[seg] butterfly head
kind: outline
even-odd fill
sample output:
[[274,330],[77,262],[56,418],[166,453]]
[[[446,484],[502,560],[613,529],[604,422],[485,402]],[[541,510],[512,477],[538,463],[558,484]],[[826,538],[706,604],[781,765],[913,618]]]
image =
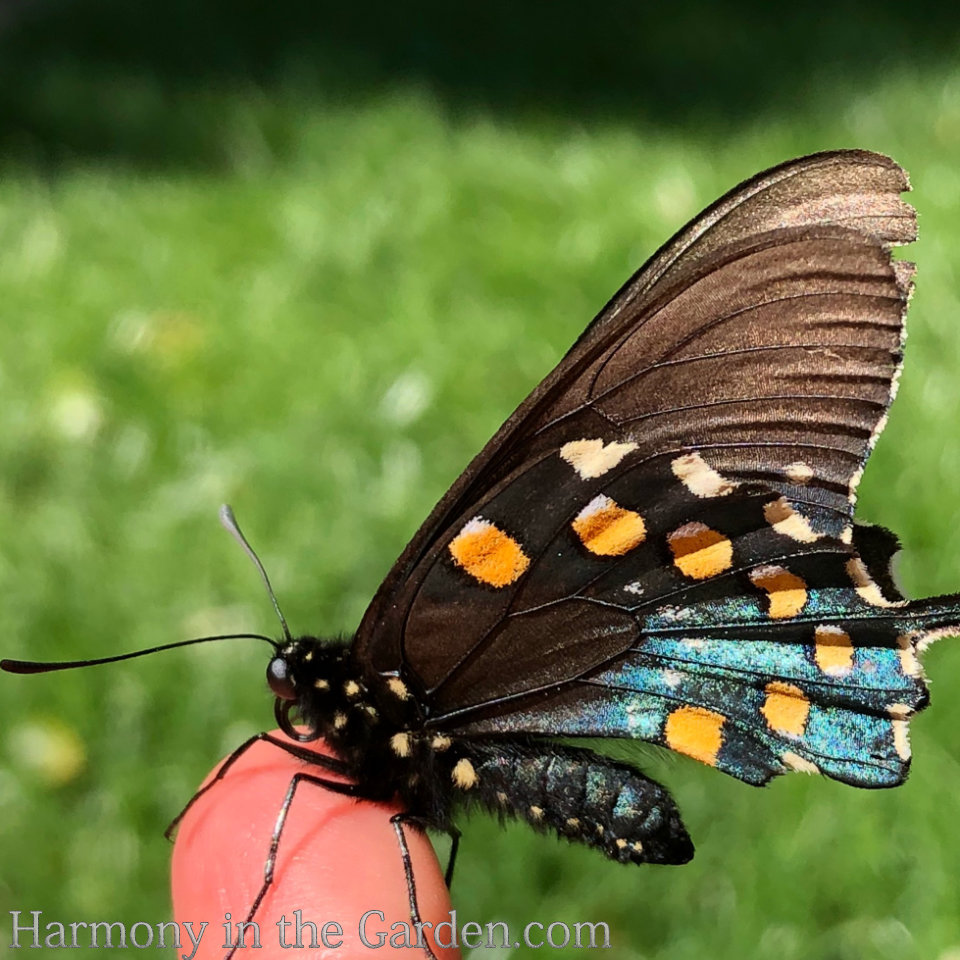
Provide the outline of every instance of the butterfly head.
[[339,665],[343,659],[343,649],[313,637],[301,637],[279,645],[274,656],[269,661],[266,673],[268,686],[279,701],[301,701],[305,689],[323,690],[329,683],[332,675],[339,673]]
[[[282,730],[290,736],[302,741],[312,740],[329,735],[327,720],[345,702],[355,698],[360,686],[348,676],[347,649],[342,643],[307,636],[290,640],[279,645],[275,654],[268,663],[266,675],[268,685],[275,698],[275,715]],[[294,727],[293,713],[298,715],[298,724],[303,723],[308,728]]]

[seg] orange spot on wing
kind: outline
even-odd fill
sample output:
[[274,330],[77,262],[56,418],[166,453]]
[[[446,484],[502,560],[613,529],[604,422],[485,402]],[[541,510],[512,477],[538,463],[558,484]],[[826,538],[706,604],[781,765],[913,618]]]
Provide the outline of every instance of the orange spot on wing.
[[692,757],[704,763],[712,766],[716,765],[718,754],[723,742],[722,728],[726,718],[722,715],[701,707],[683,706],[671,712],[667,718],[664,731],[666,745],[675,751]]
[[807,600],[806,584],[800,577],[779,566],[768,565],[754,568],[749,577],[754,585],[768,593],[769,616],[774,619],[794,617],[801,611]]
[[476,516],[465,525],[458,535],[451,541],[448,548],[455,562],[477,580],[495,587],[504,587],[516,581],[528,568],[530,561],[518,542],[488,521]]
[[814,658],[817,665],[824,673],[834,676],[841,676],[849,673],[853,666],[854,654],[854,649],[849,635],[838,627],[831,625],[823,625],[816,628]]
[[810,708],[810,702],[800,688],[788,683],[772,682],[765,687],[766,699],[761,710],[771,730],[779,733],[797,737],[801,736],[804,732]]
[[645,522],[639,514],[622,507],[606,496],[599,495],[582,510],[572,522],[573,529],[585,547],[593,553],[602,556],[618,556],[626,554],[644,541],[646,534]]
[[667,540],[674,557],[674,565],[685,575],[694,579],[705,579],[716,575],[730,568],[732,564],[733,550],[730,540],[718,532],[699,522],[690,522],[668,534]]

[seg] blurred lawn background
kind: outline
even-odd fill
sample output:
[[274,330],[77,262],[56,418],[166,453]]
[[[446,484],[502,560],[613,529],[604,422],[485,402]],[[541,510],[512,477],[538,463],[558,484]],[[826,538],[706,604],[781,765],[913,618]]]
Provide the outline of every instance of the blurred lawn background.
[[[351,632],[383,574],[445,487],[636,266],[700,207],[762,167],[815,150],[854,145],[890,153],[912,173],[922,237],[909,254],[921,264],[901,393],[861,489],[860,518],[894,527],[904,540],[903,581],[914,595],[960,589],[960,382],[960,60],[960,23],[947,4],[840,4],[774,14],[766,3],[489,3],[480,5],[38,0],[0,8],[0,632],[3,655],[50,659],[105,655],[220,630],[277,631],[268,602],[248,561],[217,525],[217,505],[229,500],[262,556],[295,632]],[[645,769],[673,787],[699,851],[684,869],[621,868],[590,852],[477,816],[467,827],[453,896],[462,920],[607,920],[618,958],[711,958],[960,958],[960,644],[946,640],[926,656],[935,706],[913,723],[914,771],[905,788],[868,794],[815,778],[785,777],[762,792],[650,748]],[[8,909],[44,910],[45,920],[161,920],[169,918],[166,825],[218,757],[272,720],[262,648],[237,642],[57,677],[0,677],[0,951],[9,943]]]

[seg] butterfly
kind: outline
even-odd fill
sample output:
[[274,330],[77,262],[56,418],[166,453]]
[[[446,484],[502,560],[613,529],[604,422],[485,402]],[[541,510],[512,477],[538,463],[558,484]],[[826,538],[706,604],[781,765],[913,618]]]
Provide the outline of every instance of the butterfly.
[[[862,788],[902,784],[910,764],[908,720],[929,701],[918,652],[937,636],[960,632],[960,595],[907,601],[889,571],[899,541],[887,530],[854,522],[856,489],[896,391],[914,266],[891,257],[891,248],[916,239],[915,210],[900,198],[910,183],[895,161],[874,153],[846,149],[792,160],[749,179],[715,203],[672,238],[616,293],[560,362],[477,455],[419,529],[382,583],[350,643],[285,634],[267,668],[278,724],[301,746],[276,745],[348,780],[328,786],[366,799],[400,798],[410,822],[455,833],[456,813],[471,806],[524,821],[624,863],[682,864],[693,856],[693,845],[670,792],[634,766],[555,739],[630,738],[663,746],[756,786],[790,771],[817,773]],[[337,756],[324,758],[305,745],[322,737]]]

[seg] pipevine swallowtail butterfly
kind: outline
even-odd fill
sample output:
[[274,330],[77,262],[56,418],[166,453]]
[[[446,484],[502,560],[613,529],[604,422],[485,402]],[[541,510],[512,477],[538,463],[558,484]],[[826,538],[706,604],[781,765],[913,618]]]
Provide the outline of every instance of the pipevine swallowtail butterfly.
[[[278,643],[267,673],[280,727],[300,742],[324,738],[338,759],[284,745],[297,756],[349,778],[354,796],[401,799],[413,822],[451,831],[457,807],[475,805],[587,845],[618,862],[680,864],[692,858],[693,846],[670,793],[636,768],[553,738],[635,737],[691,757],[755,786],[791,770],[819,774],[859,787],[891,787],[904,781],[909,767],[908,721],[929,699],[917,652],[940,635],[960,632],[960,595],[907,601],[890,575],[895,535],[853,521],[856,488],[896,390],[914,267],[889,251],[916,238],[915,212],[899,195],[910,188],[904,170],[883,155],[848,149],[787,162],[747,181],[712,205],[659,250],[614,296],[558,365],[517,409],[443,497],[387,575],[348,646],[307,636]],[[4,660],[4,668],[35,673],[40,665]]]

